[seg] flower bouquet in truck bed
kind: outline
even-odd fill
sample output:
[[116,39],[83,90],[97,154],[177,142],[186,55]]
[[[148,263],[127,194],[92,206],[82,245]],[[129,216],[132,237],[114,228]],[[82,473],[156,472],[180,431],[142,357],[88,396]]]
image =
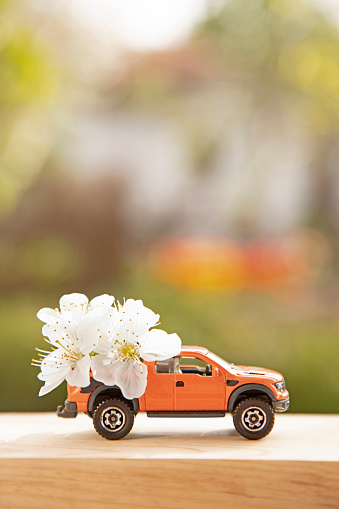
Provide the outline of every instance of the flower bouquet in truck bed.
[[138,398],[145,392],[147,381],[147,367],[142,361],[166,360],[181,352],[181,341],[177,334],[167,334],[164,330],[154,329],[159,323],[159,315],[144,306],[141,300],[129,299],[122,305],[109,295],[101,295],[89,301],[84,294],[73,293],[69,295],[64,295],[60,300],[60,309],[43,308],[37,314],[38,318],[46,324],[42,329],[45,340],[51,346],[51,351],[36,349],[40,359],[31,361],[33,365],[40,367],[41,371],[37,377],[46,384],[40,389],[39,396],[47,394],[66,380],[70,386],[83,388],[90,385],[90,370],[95,380],[110,386],[117,385],[126,399]]

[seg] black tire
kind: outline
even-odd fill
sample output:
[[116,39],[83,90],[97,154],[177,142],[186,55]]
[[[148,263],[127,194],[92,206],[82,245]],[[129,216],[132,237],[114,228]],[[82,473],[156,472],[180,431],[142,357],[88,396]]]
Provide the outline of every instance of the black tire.
[[93,424],[96,431],[103,437],[110,440],[117,440],[122,438],[128,434],[133,427],[134,419],[134,414],[128,404],[120,399],[109,399],[100,403],[100,404],[95,410],[93,414]]
[[272,406],[267,402],[259,398],[251,398],[241,401],[236,407],[233,412],[233,420],[235,428],[240,435],[250,440],[255,440],[260,439],[268,435],[274,426],[275,416]]

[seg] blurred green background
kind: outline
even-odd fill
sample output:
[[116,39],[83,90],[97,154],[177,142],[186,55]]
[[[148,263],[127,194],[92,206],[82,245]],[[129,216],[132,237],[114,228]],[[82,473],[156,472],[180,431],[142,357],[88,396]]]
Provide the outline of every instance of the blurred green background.
[[36,312],[43,307],[56,307],[63,293],[80,292],[91,298],[105,292],[118,298],[141,298],[146,306],[159,313],[163,330],[178,333],[184,344],[204,345],[230,362],[273,368],[284,374],[291,397],[291,412],[339,412],[339,256],[338,241],[339,219],[339,8],[334,1],[256,0],[144,2],[142,12],[137,2],[80,1],[0,0],[0,257],[1,373],[0,411],[52,411],[65,400],[65,385],[39,399],[38,369],[30,366],[35,347],[45,348]]

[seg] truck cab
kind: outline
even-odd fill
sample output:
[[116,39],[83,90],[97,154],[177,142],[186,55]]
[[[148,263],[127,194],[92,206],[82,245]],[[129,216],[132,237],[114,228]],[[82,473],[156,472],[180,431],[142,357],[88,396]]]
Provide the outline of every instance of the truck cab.
[[232,413],[235,428],[240,435],[250,440],[262,438],[272,430],[274,424],[275,412],[285,412],[289,406],[289,396],[283,376],[279,373],[269,369],[245,366],[238,366],[229,363],[203,347],[183,346],[180,355],[165,361],[146,362],[148,370],[146,391],[139,399],[126,400],[117,386],[108,387],[92,378],[89,387],[82,388],[67,386],[68,395],[64,409],[59,406],[57,412],[60,417],[75,417],[78,411],[83,411],[93,418],[94,427],[99,434],[108,439],[120,439],[132,429],[135,415],[139,412],[146,412],[148,417],[224,417],[227,412]]

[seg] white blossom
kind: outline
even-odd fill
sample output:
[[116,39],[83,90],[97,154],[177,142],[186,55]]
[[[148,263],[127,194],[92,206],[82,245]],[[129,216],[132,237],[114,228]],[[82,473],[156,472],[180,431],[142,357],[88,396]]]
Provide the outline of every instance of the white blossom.
[[41,330],[52,348],[50,352],[38,349],[40,360],[33,360],[32,364],[41,368],[38,378],[46,384],[40,389],[39,395],[45,395],[66,380],[71,386],[86,387],[90,382],[90,368],[95,379],[109,386],[118,385],[126,399],[138,398],[145,392],[147,381],[147,367],[142,361],[165,360],[178,354],[181,349],[181,339],[175,334],[168,334],[164,331],[152,328],[159,324],[159,315],[144,306],[141,300],[128,299],[122,306],[118,303],[114,304],[114,297],[104,294],[89,301],[85,295],[77,293],[62,296],[59,309],[42,308],[37,314],[38,318],[46,323]]
[[36,349],[41,359],[37,360],[33,360],[32,364],[41,368],[38,378],[46,384],[40,389],[39,396],[46,394],[62,383],[65,379],[71,386],[84,387],[90,385],[90,353],[95,348],[97,341],[99,320],[95,317],[89,317],[82,321],[78,326],[73,323],[48,324],[43,327],[43,334],[49,338],[46,341],[52,346],[52,352]]

